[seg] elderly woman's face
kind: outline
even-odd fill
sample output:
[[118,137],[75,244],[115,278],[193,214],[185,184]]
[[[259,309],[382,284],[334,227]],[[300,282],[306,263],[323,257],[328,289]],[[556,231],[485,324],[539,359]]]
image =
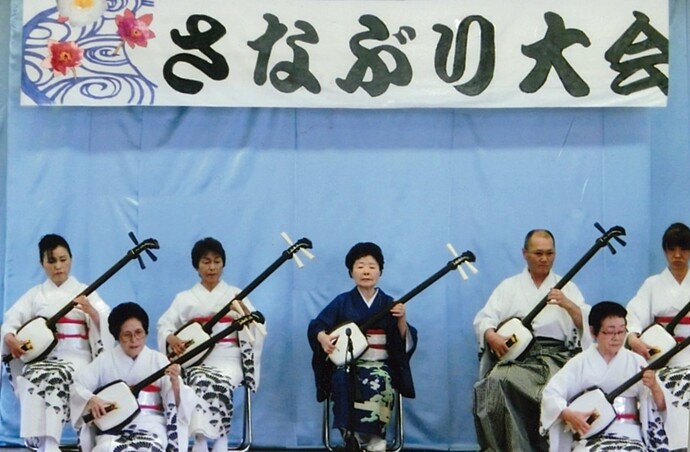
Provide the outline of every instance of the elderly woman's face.
[[597,344],[597,347],[601,354],[608,356],[614,356],[624,345],[627,332],[626,325],[626,318],[618,317],[610,316],[612,317],[607,317],[602,321],[600,330],[598,334],[594,334],[593,328],[591,329]]
[[132,358],[136,358],[142,350],[146,341],[146,332],[140,320],[136,318],[130,318],[123,323],[120,329],[118,340],[122,348],[127,355]]
[[212,290],[220,281],[223,271],[223,259],[219,254],[209,251],[200,258],[198,266],[198,273],[201,279],[201,282],[207,289]]
[[377,284],[381,274],[380,268],[378,262],[371,256],[365,256],[358,259],[354,262],[351,272],[352,278],[357,286],[361,289],[366,290],[375,288]]

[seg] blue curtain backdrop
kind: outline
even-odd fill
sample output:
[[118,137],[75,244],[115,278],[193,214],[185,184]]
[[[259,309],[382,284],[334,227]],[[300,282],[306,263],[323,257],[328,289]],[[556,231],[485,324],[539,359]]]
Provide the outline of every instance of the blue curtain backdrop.
[[[348,248],[357,241],[376,241],[387,258],[380,287],[399,297],[442,267],[451,258],[444,244],[475,252],[479,274],[464,282],[453,272],[408,303],[408,320],[419,329],[420,344],[412,363],[418,398],[405,401],[406,446],[433,450],[470,450],[477,447],[471,413],[471,393],[477,374],[477,347],[471,324],[474,315],[500,280],[523,269],[520,247],[526,230],[539,227],[551,228],[557,239],[556,270],[563,275],[599,237],[593,222],[626,227],[628,245],[613,256],[603,250],[574,278],[591,304],[606,298],[627,303],[647,275],[661,270],[665,263],[659,239],[671,221],[690,222],[688,55],[690,8],[685,0],[671,0],[671,64],[669,106],[663,109],[363,110],[188,108],[26,108],[19,106],[21,1],[0,2],[0,61],[0,138],[0,215],[0,256],[4,277],[1,281],[3,312],[24,292],[44,279],[35,244],[44,233],[59,232],[69,240],[74,254],[73,275],[89,284],[133,247],[126,232],[160,240],[159,260],[142,271],[133,262],[98,290],[110,306],[133,299],[146,307],[154,322],[178,293],[198,281],[188,255],[194,241],[207,235],[221,239],[228,253],[225,280],[243,288],[287,248],[278,233],[312,239],[316,258],[299,271],[289,261],[249,297],[266,316],[268,330],[261,386],[254,399],[255,446],[275,448],[320,448],[321,406],[315,402],[306,325],[334,296],[352,287],[343,261]],[[4,374],[0,396],[0,444],[18,444],[18,404]]]

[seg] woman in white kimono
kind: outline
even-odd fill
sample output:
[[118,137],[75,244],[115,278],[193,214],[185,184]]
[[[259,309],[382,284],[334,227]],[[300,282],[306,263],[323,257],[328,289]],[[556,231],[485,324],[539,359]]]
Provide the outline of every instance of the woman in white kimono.
[[[264,337],[252,322],[249,327],[249,335],[246,328],[230,335],[219,342],[201,364],[192,366],[186,371],[186,381],[195,391],[200,400],[190,424],[190,433],[194,435],[194,452],[208,452],[208,441],[213,441],[212,451],[217,452],[226,451],[233,409],[233,392],[242,383],[255,391],[259,386],[260,360]],[[160,318],[157,326],[159,350],[165,351],[169,345],[174,354],[182,354],[187,346],[174,334],[189,321],[206,322],[228,304],[240,290],[224,282],[221,278],[226,261],[226,256],[222,245],[218,240],[208,237],[196,242],[191,253],[192,263],[201,280],[189,290],[179,293],[168,310]],[[237,303],[233,303],[233,309],[213,327],[213,335],[225,328],[235,319],[244,315]],[[241,302],[250,311],[254,311],[252,304],[246,299]]]
[[[650,358],[650,345],[643,342],[638,336],[644,329],[656,322],[665,327],[690,301],[690,278],[687,265],[690,260],[690,228],[682,223],[674,223],[667,228],[662,239],[662,248],[666,257],[667,265],[662,272],[646,279],[636,294],[627,304],[629,334],[627,339],[629,347],[646,359]],[[663,388],[667,391],[668,411],[666,426],[671,450],[686,449],[688,445],[688,426],[690,422],[688,383],[690,379],[690,347],[684,349],[672,358],[666,367],[659,371],[659,378]],[[690,316],[686,315],[674,329],[673,334],[677,341],[681,341],[690,335]]]
[[57,322],[57,345],[44,360],[23,365],[19,357],[23,354],[22,343],[15,335],[18,329],[36,316],[52,317],[87,287],[70,275],[72,256],[69,245],[63,237],[50,233],[41,239],[38,246],[40,262],[48,278],[45,282],[32,288],[21,297],[5,314],[0,334],[2,338],[2,355],[10,354],[16,359],[10,360],[10,376],[21,407],[20,434],[28,443],[42,451],[58,452],[64,425],[70,420],[69,401],[69,389],[74,371],[85,366],[104,350],[112,347],[113,343],[108,334],[101,336],[101,324],[108,316],[109,308],[96,292],[76,298],[76,307]]
[[572,431],[584,436],[591,427],[587,421],[595,412],[595,407],[586,411],[576,411],[569,406],[570,401],[589,388],[597,387],[607,394],[619,387],[631,377],[639,372],[646,364],[640,356],[623,347],[626,334],[626,309],[617,303],[605,301],[592,307],[589,316],[590,329],[596,343],[567,362],[564,367],[551,378],[544,389],[541,405],[541,423],[543,431],[548,431],[551,452],[580,451],[667,451],[668,445],[662,417],[666,409],[664,393],[653,370],[646,370],[640,380],[614,400],[613,405],[616,412],[616,418],[613,423],[600,433],[579,441],[574,440]]
[[[171,365],[166,356],[146,346],[149,323],[148,315],[138,304],[130,302],[121,304],[114,308],[108,319],[110,333],[119,341],[119,346],[105,352],[90,364],[76,372],[71,398],[72,422],[75,428],[81,428],[80,447],[83,452],[130,452],[156,452],[186,450],[188,442],[187,423],[196,404],[196,397],[191,389],[185,386],[180,376],[181,368],[176,364]],[[83,416],[90,414],[97,419],[106,415],[108,407],[114,404],[117,400],[104,400],[97,395],[97,389],[120,379],[131,387],[167,366],[166,375],[145,388],[138,394],[137,401],[141,411],[116,434],[98,434],[95,428],[83,423]]]

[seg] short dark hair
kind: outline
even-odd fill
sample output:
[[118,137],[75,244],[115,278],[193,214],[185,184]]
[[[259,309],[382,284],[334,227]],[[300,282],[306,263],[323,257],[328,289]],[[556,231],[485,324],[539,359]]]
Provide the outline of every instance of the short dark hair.
[[145,310],[139,305],[133,302],[126,302],[118,305],[113,309],[108,317],[108,328],[112,336],[118,341],[122,326],[127,320],[134,318],[140,321],[147,335],[148,334],[149,324],[149,317]]
[[352,247],[348,252],[345,258],[345,264],[348,269],[349,274],[351,277],[354,264],[358,259],[367,256],[371,256],[377,261],[380,271],[383,271],[384,265],[384,259],[381,248],[373,242],[359,242]]
[[50,258],[53,252],[56,248],[61,246],[65,248],[71,259],[72,255],[71,250],[68,243],[62,236],[55,234],[45,234],[40,240],[38,245],[39,251],[39,262],[43,262],[44,256]]
[[207,237],[196,242],[193,247],[191,253],[192,264],[195,269],[198,269],[199,263],[201,259],[206,253],[211,252],[218,255],[222,258],[223,266],[224,268],[226,261],[226,256],[225,251],[221,243],[217,240],[211,237]]
[[665,252],[674,248],[679,247],[684,250],[690,250],[690,228],[683,223],[677,222],[670,225],[665,232],[662,239],[662,247]]
[[589,325],[593,328],[595,335],[599,333],[602,324],[605,319],[610,317],[614,317],[626,319],[627,311],[621,304],[611,301],[603,301],[594,305],[591,309],[588,317]]
[[526,251],[528,248],[529,242],[533,235],[537,233],[545,234],[549,236],[551,239],[555,249],[555,239],[553,235],[549,230],[545,229],[533,229],[528,232],[525,237],[523,247]]

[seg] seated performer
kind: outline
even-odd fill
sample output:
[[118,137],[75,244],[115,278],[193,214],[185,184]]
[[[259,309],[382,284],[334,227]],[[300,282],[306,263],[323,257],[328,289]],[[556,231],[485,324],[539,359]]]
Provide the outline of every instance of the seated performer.
[[[209,440],[213,442],[212,452],[226,451],[233,412],[233,392],[239,385],[244,384],[254,391],[258,388],[260,376],[260,362],[264,339],[264,332],[251,322],[248,333],[246,327],[222,339],[200,365],[191,366],[186,373],[186,382],[197,394],[199,402],[190,422],[190,432],[194,437],[193,452],[207,452]],[[218,240],[208,237],[196,242],[191,252],[192,265],[197,271],[201,281],[190,289],[177,294],[170,307],[158,320],[158,346],[161,351],[165,351],[168,345],[178,355],[185,351],[187,345],[174,334],[189,321],[196,321],[203,324],[224,308],[241,290],[221,280],[226,261],[225,249]],[[213,335],[228,327],[228,323],[244,315],[237,303],[233,303],[231,311],[213,327]],[[250,312],[255,310],[250,301],[246,299],[241,304]]]
[[64,426],[69,422],[69,389],[74,371],[85,366],[104,349],[112,348],[113,342],[108,334],[101,336],[101,325],[107,318],[110,309],[96,292],[76,298],[76,307],[57,322],[57,344],[45,359],[23,365],[19,357],[25,353],[21,343],[15,335],[21,326],[38,316],[50,318],[63,308],[87,287],[70,275],[72,256],[68,242],[59,235],[47,234],[38,243],[40,262],[48,279],[25,293],[5,314],[1,332],[3,338],[2,355],[11,354],[14,358],[10,363],[13,385],[21,406],[20,435],[41,451],[58,452]]
[[605,393],[610,393],[640,371],[646,364],[644,359],[623,347],[626,334],[626,309],[617,303],[606,301],[594,305],[589,315],[590,332],[597,342],[573,358],[549,380],[543,392],[541,419],[543,428],[549,432],[550,452],[615,450],[620,451],[667,451],[668,444],[661,415],[667,405],[654,371],[650,370],[645,371],[641,380],[629,388],[613,401],[617,417],[612,424],[601,433],[579,441],[574,441],[572,431],[584,436],[591,427],[587,420],[596,412],[595,407],[586,411],[578,411],[571,408],[568,403],[584,391],[593,387],[599,388]]
[[308,326],[308,339],[314,354],[313,365],[316,376],[317,400],[322,402],[330,394],[333,400],[334,420],[333,425],[342,432],[347,441],[349,433],[351,414],[358,445],[369,451],[385,451],[385,431],[395,399],[394,390],[398,390],[402,396],[413,398],[415,395],[409,361],[416,347],[417,339],[417,330],[406,322],[405,304],[398,304],[390,308],[390,315],[385,316],[365,332],[370,346],[356,361],[356,387],[353,413],[353,402],[349,395],[347,365],[333,368],[326,356],[334,351],[337,335],[328,333],[345,321],[361,324],[369,318],[392,304],[395,300],[377,287],[384,265],[384,258],[380,247],[373,243],[365,242],[354,245],[346,255],[345,264],[356,287],[349,291],[339,295],[324,308]]
[[[526,236],[522,253],[527,265],[523,272],[505,280],[493,291],[486,304],[477,314],[474,320],[474,329],[483,353],[479,379],[474,388],[474,406],[473,410],[478,441],[483,451],[503,452],[544,451],[548,450],[548,443],[539,431],[538,415],[542,389],[552,374],[556,371],[579,350],[585,313],[588,309],[579,290],[572,281],[559,290],[554,288],[561,278],[551,271],[556,255],[554,236],[547,230],[538,229],[529,232]],[[535,318],[532,326],[536,341],[523,358],[517,361],[496,362],[495,357],[500,357],[508,351],[507,338],[495,332],[502,322],[513,317],[524,317],[548,294],[548,304]]]
[[99,388],[120,379],[130,386],[138,383],[168,365],[169,361],[166,356],[146,346],[149,323],[148,315],[137,303],[127,302],[115,307],[108,318],[109,330],[119,343],[117,347],[105,352],[87,366],[78,370],[75,375],[71,398],[72,423],[76,429],[82,427],[80,437],[80,447],[83,452],[147,451],[186,450],[188,442],[186,425],[196,404],[196,397],[191,389],[184,385],[180,376],[181,368],[176,364],[166,368],[166,375],[142,390],[137,399],[141,411],[117,434],[99,434],[89,425],[83,425],[83,415],[90,414],[97,419],[106,415],[106,409],[111,405],[116,404],[117,400],[105,400],[94,394]]
[[[657,322],[664,327],[690,300],[690,277],[688,277],[688,263],[690,259],[690,228],[682,223],[674,223],[667,228],[662,239],[662,246],[667,262],[667,267],[660,273],[647,278],[636,294],[628,303],[628,346],[647,360],[650,356],[650,347],[638,338],[643,329]],[[687,383],[690,378],[690,348],[685,348],[672,359],[667,367],[659,371],[659,378],[669,400],[667,421],[665,425],[669,440],[670,450],[685,450],[688,446],[688,435],[690,395],[687,390]],[[673,334],[677,340],[682,340],[690,334],[690,316],[685,316],[674,329]]]

